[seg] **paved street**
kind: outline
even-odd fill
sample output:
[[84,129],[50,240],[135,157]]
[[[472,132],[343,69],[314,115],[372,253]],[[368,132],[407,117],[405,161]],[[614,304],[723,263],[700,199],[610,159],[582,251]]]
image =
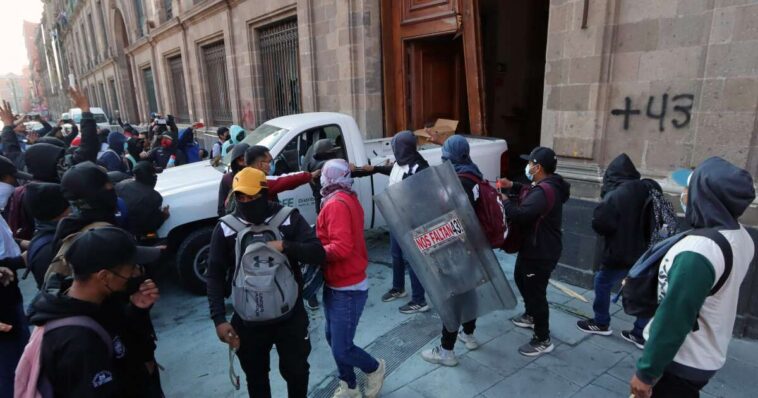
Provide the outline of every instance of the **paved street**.
[[[440,367],[424,362],[417,353],[439,343],[440,319],[431,313],[408,316],[396,311],[401,302],[381,303],[380,296],[389,286],[391,274],[387,244],[382,234],[369,238],[371,264],[369,268],[370,287],[369,300],[359,327],[356,342],[376,356],[387,360],[388,374],[382,396],[387,398],[548,397],[628,397],[628,381],[640,351],[617,335],[620,330],[631,327],[631,319],[617,306],[613,307],[614,337],[588,336],[576,329],[575,323],[580,314],[591,315],[591,305],[571,298],[551,286],[549,292],[551,307],[551,329],[556,347],[552,354],[536,359],[526,358],[517,353],[518,346],[528,341],[530,332],[514,327],[507,319],[523,310],[522,303],[517,309],[489,314],[478,321],[476,335],[482,345],[477,351],[467,351],[460,343],[455,347],[461,364],[455,368]],[[168,397],[246,397],[245,386],[236,393],[228,378],[228,351],[217,339],[209,317],[205,297],[192,296],[170,281],[173,275],[169,273],[161,279],[162,297],[152,313],[159,339],[157,357],[164,369],[163,385]],[[758,341],[733,340],[727,365],[704,390],[704,397],[752,398],[758,395]],[[311,313],[312,344],[310,389],[312,397],[330,397],[336,385],[334,363],[323,335],[323,311]],[[276,355],[272,355],[271,383],[276,397],[285,397],[286,386],[277,371]],[[497,254],[506,273],[511,280],[515,257]],[[29,300],[33,291],[31,278],[23,283],[25,298]],[[593,293],[580,288],[573,288],[591,302]],[[236,361],[235,366],[244,383],[244,375]]]

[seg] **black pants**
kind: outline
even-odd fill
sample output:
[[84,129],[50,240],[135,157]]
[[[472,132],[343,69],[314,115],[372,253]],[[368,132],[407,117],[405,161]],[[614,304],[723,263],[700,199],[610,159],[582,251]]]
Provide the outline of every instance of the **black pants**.
[[662,377],[653,388],[652,398],[667,398],[671,397],[682,398],[698,398],[700,395],[700,390],[702,390],[708,382],[698,382],[684,379],[665,371]]
[[279,358],[279,366],[280,374],[287,383],[289,398],[305,398],[307,394],[309,375],[309,367],[308,358],[311,348],[308,332],[308,318],[301,301],[289,319],[276,324],[256,326],[245,326],[242,320],[235,314],[232,319],[232,324],[240,338],[240,347],[237,353],[242,368],[246,375],[249,397],[271,398],[271,392],[269,379],[270,363],[270,351],[275,345]]
[[514,277],[517,287],[524,300],[526,313],[534,319],[534,333],[541,341],[550,338],[549,323],[549,310],[547,298],[547,287],[550,276],[557,263],[556,261],[534,260],[522,259],[520,255],[515,263]]
[[[443,326],[442,331],[441,345],[443,349],[448,350],[453,350],[457,339],[458,331],[450,332]],[[467,322],[462,325],[464,333],[471,335],[470,334],[474,333],[476,326],[476,320],[474,320]]]

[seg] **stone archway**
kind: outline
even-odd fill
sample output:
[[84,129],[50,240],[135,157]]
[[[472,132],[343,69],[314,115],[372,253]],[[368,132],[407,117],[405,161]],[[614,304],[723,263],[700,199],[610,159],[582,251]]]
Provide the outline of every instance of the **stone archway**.
[[120,8],[115,8],[113,15],[113,38],[116,50],[116,57],[120,79],[121,92],[123,97],[121,103],[124,108],[121,112],[123,116],[132,123],[139,123],[140,119],[137,104],[135,83],[132,68],[131,59],[125,52],[125,48],[129,47],[129,39],[128,32],[124,18]]

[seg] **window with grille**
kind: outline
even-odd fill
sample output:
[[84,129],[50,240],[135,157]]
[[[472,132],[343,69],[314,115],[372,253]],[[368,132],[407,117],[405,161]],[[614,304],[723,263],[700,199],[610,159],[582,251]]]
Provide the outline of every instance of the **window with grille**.
[[189,122],[189,111],[188,109],[182,60],[181,56],[176,56],[168,59],[168,65],[170,73],[170,77],[173,105],[173,111],[177,122],[184,123]]
[[288,20],[276,25],[260,29],[258,33],[261,62],[261,70],[266,119],[302,112],[299,70],[297,20]]
[[101,83],[98,83],[99,94],[101,101],[102,108],[103,108],[106,114],[109,118],[112,117],[111,108],[110,110],[109,101],[110,103],[109,98],[106,97],[104,84],[100,82]]
[[172,6],[172,0],[164,0],[164,7],[166,15],[166,20],[170,19],[173,17]]
[[139,37],[143,36],[144,15],[143,10],[142,0],[134,0],[135,13],[136,15],[135,21],[137,24],[137,31]]
[[205,79],[208,93],[206,98],[207,108],[209,112],[208,117],[208,123],[213,126],[220,126],[232,124],[232,111],[229,97],[224,41],[202,47]]
[[[120,109],[120,105],[119,105],[117,93],[115,80],[112,79],[108,81],[110,100],[111,98],[113,110],[118,110]],[[115,115],[111,115],[111,117],[115,118],[116,116]],[[120,110],[119,113],[120,115]]]
[[154,81],[152,69],[148,67],[142,70],[148,104],[148,108],[147,110],[148,114],[154,112],[158,112],[157,102]]

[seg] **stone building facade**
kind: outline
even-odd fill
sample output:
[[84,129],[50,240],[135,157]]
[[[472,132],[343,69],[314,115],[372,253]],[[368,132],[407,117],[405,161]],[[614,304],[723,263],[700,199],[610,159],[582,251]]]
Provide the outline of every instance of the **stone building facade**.
[[[153,0],[80,0],[71,2],[48,2],[45,7],[59,7],[53,14],[69,71],[75,74],[79,86],[108,113],[118,110],[121,116],[134,123],[145,122],[151,112],[175,114],[182,123],[204,120],[209,130],[234,123],[253,128],[272,116],[297,111],[338,111],[353,115],[363,131],[370,135],[382,136],[380,33],[378,1],[250,0]],[[266,103],[282,102],[282,109],[272,114]],[[282,70],[282,63],[290,63]]]

